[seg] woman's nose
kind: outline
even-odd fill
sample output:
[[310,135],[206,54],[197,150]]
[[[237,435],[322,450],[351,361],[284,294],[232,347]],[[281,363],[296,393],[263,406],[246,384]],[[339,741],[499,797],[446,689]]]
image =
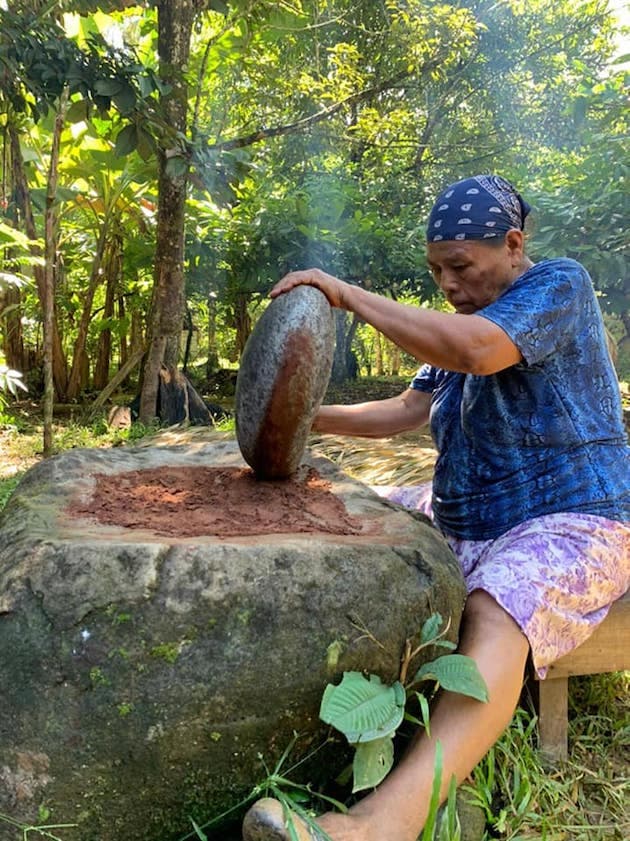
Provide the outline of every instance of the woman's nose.
[[447,294],[459,288],[459,281],[456,274],[447,270],[442,270],[440,278],[440,286],[443,292]]

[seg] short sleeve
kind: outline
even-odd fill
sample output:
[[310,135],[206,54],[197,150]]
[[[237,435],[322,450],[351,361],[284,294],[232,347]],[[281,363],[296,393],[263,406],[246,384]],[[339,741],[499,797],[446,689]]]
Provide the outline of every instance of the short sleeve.
[[432,366],[428,364],[424,364],[420,368],[410,384],[410,388],[427,393],[431,393],[435,390],[436,384],[436,378],[437,370]]
[[520,351],[527,364],[536,364],[556,351],[575,328],[576,317],[590,301],[592,294],[590,276],[578,262],[566,259],[544,261],[534,266],[518,279],[494,302],[476,313],[501,327]]

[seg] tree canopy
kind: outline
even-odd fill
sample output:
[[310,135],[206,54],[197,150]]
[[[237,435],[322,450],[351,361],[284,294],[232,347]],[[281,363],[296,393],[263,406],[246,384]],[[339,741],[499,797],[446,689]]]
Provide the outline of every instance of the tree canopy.
[[[19,0],[3,8],[0,37],[2,148],[1,224],[28,240],[28,268],[23,247],[4,238],[1,271],[33,277],[32,285],[0,290],[0,322],[6,366],[23,372],[31,389],[41,389],[46,280],[51,281],[50,352],[56,399],[75,399],[85,390],[99,391],[131,358],[182,364],[182,330],[196,335],[185,362],[200,365],[204,375],[235,364],[272,283],[289,268],[317,265],[376,291],[422,303],[435,295],[424,261],[424,225],[432,198],[446,182],[478,172],[496,171],[512,180],[534,206],[533,256],[569,255],[586,263],[604,306],[630,336],[630,315],[624,231],[628,168],[622,145],[627,132],[627,65],[618,54],[619,25],[606,0],[459,0],[352,0],[162,0],[153,4],[72,0],[50,7],[33,0]],[[365,349],[366,335],[348,320],[341,328]]]

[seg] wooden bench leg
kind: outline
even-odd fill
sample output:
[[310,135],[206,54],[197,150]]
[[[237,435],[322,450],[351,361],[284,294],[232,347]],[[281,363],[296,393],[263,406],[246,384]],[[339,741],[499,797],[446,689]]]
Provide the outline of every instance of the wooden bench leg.
[[541,753],[547,758],[553,761],[567,759],[568,755],[568,677],[563,677],[545,679],[538,682],[539,692],[539,742]]

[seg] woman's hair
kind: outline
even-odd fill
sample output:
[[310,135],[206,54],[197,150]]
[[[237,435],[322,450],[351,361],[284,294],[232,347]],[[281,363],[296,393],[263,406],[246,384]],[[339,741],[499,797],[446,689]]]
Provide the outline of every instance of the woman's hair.
[[491,175],[479,175],[450,184],[439,196],[431,211],[427,227],[427,239],[428,243],[446,240],[463,240],[470,239],[483,240],[489,243],[494,240],[503,241],[507,231],[514,229],[523,230],[526,218],[531,209],[512,185],[501,176]]

